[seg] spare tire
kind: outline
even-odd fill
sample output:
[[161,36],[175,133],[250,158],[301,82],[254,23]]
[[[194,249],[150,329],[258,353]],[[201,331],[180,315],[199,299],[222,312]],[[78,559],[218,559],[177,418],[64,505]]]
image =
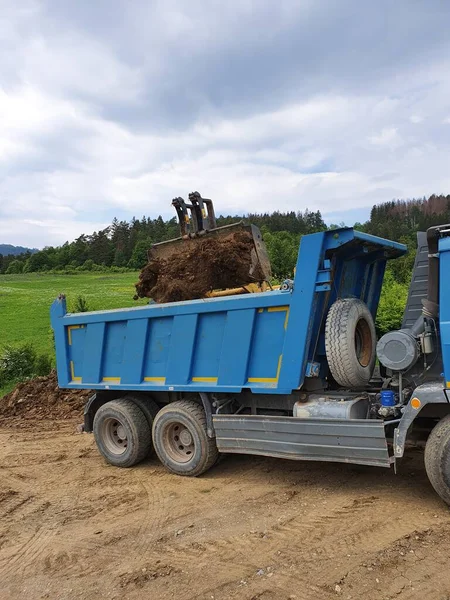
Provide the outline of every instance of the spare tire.
[[335,380],[340,386],[348,388],[367,386],[372,376],[375,364],[376,354],[376,337],[374,320],[366,304],[358,299],[346,298],[337,300],[331,307],[327,316],[325,330],[325,345],[327,361],[332,375]]

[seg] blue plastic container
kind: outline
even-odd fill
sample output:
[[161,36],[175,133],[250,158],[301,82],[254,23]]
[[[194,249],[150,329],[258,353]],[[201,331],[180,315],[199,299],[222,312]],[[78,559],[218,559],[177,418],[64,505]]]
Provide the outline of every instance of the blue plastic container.
[[396,405],[395,399],[394,392],[391,390],[385,390],[381,391],[381,405],[387,407],[391,407]]

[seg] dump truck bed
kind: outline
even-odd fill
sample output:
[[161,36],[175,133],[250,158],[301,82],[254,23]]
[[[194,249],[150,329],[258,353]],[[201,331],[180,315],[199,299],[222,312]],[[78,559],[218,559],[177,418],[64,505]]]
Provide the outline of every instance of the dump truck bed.
[[[62,296],[51,305],[51,320],[55,335],[58,381],[61,388],[173,391],[239,392],[248,388],[254,393],[288,394],[302,386],[306,376],[317,377],[325,356],[322,340],[323,318],[327,307],[338,297],[358,297],[365,301],[374,315],[377,309],[386,260],[405,253],[405,246],[347,228],[305,236],[301,242],[294,281],[285,285],[283,289],[262,293],[137,307],[124,309],[73,314],[66,312],[66,299]],[[310,347],[310,339],[320,339],[314,348]]]

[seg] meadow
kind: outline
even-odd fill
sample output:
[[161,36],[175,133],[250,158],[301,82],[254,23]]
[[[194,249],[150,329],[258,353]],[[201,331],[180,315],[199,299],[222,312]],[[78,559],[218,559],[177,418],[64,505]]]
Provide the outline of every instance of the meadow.
[[[138,279],[138,272],[113,273],[109,272],[85,272],[71,275],[44,274],[35,273],[16,275],[0,275],[0,349],[7,344],[32,343],[37,352],[53,355],[53,344],[49,313],[52,302],[61,292],[67,296],[68,311],[73,310],[78,296],[84,296],[89,310],[111,309],[146,304],[146,300],[133,301],[134,284]],[[0,397],[5,390],[0,389]]]

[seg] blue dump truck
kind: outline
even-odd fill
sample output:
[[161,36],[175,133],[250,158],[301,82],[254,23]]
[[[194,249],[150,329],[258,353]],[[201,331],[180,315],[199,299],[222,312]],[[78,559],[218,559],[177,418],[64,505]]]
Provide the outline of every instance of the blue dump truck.
[[130,467],[143,459],[154,449],[166,469],[178,475],[198,476],[214,465],[220,453],[243,453],[302,460],[336,461],[390,468],[404,454],[406,441],[425,440],[425,465],[431,484],[444,501],[450,504],[450,225],[435,227],[418,236],[419,245],[402,329],[385,334],[377,343],[374,323],[387,261],[405,254],[406,246],[346,228],[312,234],[302,237],[294,279],[285,281],[278,289],[263,292],[77,314],[67,313],[63,294],[51,306],[51,321],[55,337],[59,387],[94,390],[84,410],[84,431],[93,432],[99,451],[111,465]]

